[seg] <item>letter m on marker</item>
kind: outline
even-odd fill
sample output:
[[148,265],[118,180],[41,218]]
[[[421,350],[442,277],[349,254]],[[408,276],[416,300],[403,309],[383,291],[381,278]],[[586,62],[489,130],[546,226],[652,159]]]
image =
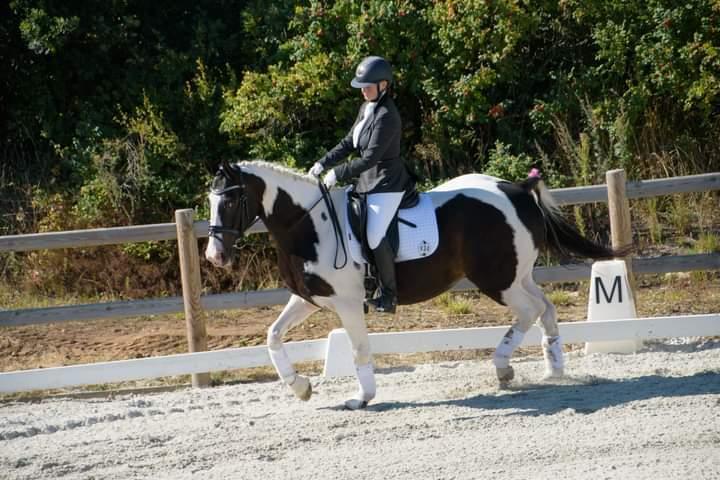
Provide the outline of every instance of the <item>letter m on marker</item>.
[[601,291],[607,303],[611,303],[617,288],[618,298],[618,303],[622,303],[622,289],[621,276],[617,275],[614,280],[612,286],[609,296],[601,277],[595,277],[595,291],[596,303],[599,304],[600,302],[600,291]]

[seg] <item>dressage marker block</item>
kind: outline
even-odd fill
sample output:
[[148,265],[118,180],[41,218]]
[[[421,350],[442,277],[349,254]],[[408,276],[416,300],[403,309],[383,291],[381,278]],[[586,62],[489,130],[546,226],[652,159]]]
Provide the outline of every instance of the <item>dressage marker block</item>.
[[355,376],[355,367],[354,363],[351,342],[344,328],[333,329],[328,336],[326,353],[323,376],[327,378],[349,376]]
[[[630,319],[637,318],[636,310],[632,291],[629,287],[629,281],[625,262],[621,260],[595,261],[592,266],[587,321]],[[634,353],[644,345],[640,339],[625,340],[594,342],[586,342],[585,354],[596,353]]]

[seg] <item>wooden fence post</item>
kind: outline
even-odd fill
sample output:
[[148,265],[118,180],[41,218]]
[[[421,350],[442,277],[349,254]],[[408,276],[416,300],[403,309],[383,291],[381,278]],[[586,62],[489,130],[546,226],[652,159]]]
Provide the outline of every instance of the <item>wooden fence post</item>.
[[[200,303],[201,287],[200,268],[197,238],[194,232],[194,209],[176,210],[175,215],[180,263],[183,297],[189,352],[207,351],[207,338],[204,314]],[[210,383],[210,373],[192,374],[192,387],[208,387]]]
[[[619,249],[631,245],[633,241],[629,203],[626,193],[626,172],[622,169],[617,169],[606,172],[606,178],[608,197],[608,204],[610,220],[612,248]],[[632,291],[634,299],[636,297],[636,287],[632,267],[632,257],[627,255],[624,259],[627,267],[629,286]]]

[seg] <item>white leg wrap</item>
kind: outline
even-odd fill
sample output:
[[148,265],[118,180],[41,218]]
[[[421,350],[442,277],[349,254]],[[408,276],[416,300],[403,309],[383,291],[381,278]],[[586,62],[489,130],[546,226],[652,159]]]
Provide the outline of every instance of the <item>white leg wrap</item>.
[[376,386],[373,366],[371,362],[357,367],[356,372],[359,385],[359,389],[356,395],[352,398],[345,402],[345,406],[349,409],[354,410],[365,408],[369,402],[375,397],[376,391]]
[[288,357],[285,349],[282,346],[279,348],[268,347],[269,355],[278,374],[284,383],[289,386],[297,397],[305,401],[309,400],[312,394],[312,388],[308,378],[297,374]]
[[563,374],[564,364],[564,359],[562,343],[560,336],[543,336],[542,342],[543,352],[546,364],[546,375],[553,376],[560,376]]
[[507,368],[511,357],[515,349],[522,343],[525,333],[518,330],[513,327],[511,327],[506,333],[497,348],[494,355],[493,361],[496,368]]
[[356,371],[359,384],[358,399],[365,401],[370,401],[376,396],[376,384],[374,374],[374,369],[372,363],[369,363],[364,365],[359,366]]
[[268,350],[271,360],[278,374],[285,384],[291,385],[295,382],[296,372],[290,361],[286,351],[282,346],[278,348],[269,347]]

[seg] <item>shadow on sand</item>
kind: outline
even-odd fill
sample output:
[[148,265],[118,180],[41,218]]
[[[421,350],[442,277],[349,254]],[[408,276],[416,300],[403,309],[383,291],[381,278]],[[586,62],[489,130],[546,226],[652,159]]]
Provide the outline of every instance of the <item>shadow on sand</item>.
[[[480,395],[468,398],[433,402],[388,402],[371,404],[367,407],[367,411],[382,412],[408,408],[450,406],[458,406],[486,410],[509,410],[508,415],[551,415],[566,409],[571,409],[578,413],[592,413],[602,409],[632,402],[664,397],[677,397],[714,394],[720,394],[720,371],[707,371],[684,377],[669,377],[654,375],[623,380],[591,379],[576,379],[580,382],[571,385],[554,383],[514,386],[491,395]],[[570,376],[569,381],[575,380]]]

